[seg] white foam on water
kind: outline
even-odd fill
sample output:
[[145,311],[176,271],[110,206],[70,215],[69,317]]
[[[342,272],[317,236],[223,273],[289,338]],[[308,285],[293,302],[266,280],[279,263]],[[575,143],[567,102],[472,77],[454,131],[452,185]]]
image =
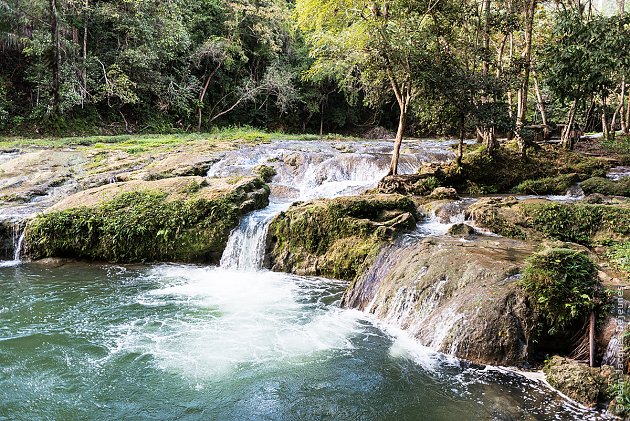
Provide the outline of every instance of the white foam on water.
[[138,320],[120,327],[123,337],[113,348],[113,352],[133,352],[152,355],[160,368],[180,374],[188,378],[210,380],[228,375],[244,366],[253,365],[266,368],[279,364],[293,364],[330,357],[335,350],[352,349],[351,337],[361,332],[358,312],[323,305],[315,299],[320,292],[317,286],[326,280],[310,280],[272,272],[248,272],[211,268],[198,268],[169,266],[156,269],[153,275],[168,282],[164,286],[150,291],[139,297],[138,303],[150,307],[162,306],[171,308],[168,313]]

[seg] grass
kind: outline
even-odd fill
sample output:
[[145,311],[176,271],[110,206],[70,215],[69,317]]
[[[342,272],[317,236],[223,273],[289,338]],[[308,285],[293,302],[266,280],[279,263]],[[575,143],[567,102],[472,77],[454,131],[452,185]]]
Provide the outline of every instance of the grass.
[[[101,149],[120,150],[133,154],[154,150],[156,148],[170,148],[184,143],[197,141],[220,142],[239,142],[250,143],[267,142],[275,139],[316,140],[319,136],[308,134],[294,135],[277,132],[268,132],[247,126],[239,127],[218,128],[208,133],[160,134],[125,135],[103,136],[30,138],[18,137],[0,137],[0,149],[11,149],[28,147],[39,148],[90,147]],[[335,139],[339,137],[332,135]]]

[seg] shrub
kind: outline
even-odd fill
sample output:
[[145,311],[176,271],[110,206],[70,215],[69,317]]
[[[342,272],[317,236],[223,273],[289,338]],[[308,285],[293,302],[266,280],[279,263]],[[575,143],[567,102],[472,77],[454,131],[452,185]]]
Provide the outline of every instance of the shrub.
[[529,294],[534,307],[539,313],[544,321],[549,334],[553,335],[575,322],[586,319],[591,311],[599,309],[607,303],[607,295],[598,279],[595,265],[585,254],[571,249],[559,248],[552,248],[532,255],[528,260],[521,283],[522,288]]

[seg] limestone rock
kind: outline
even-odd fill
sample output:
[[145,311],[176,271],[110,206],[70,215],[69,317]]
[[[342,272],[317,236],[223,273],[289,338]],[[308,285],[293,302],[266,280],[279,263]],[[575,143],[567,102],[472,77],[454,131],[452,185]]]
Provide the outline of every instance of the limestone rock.
[[416,223],[416,206],[410,199],[399,195],[366,195],[314,201],[306,203],[296,203],[273,220],[269,228],[265,266],[274,270],[306,275],[324,276],[351,281],[364,270],[376,255],[381,246],[397,236],[401,232],[414,228]]
[[440,237],[405,245],[392,244],[383,249],[368,272],[355,281],[343,296],[342,305],[367,311],[384,321],[404,329],[425,346],[478,363],[505,365],[518,365],[527,363],[537,318],[518,285],[519,274],[525,259],[534,249],[534,244],[504,238],[476,237],[474,241],[465,243],[451,237]]
[[457,191],[453,188],[443,187],[438,187],[433,190],[429,196],[430,199],[438,200],[451,199],[453,200],[458,199]]

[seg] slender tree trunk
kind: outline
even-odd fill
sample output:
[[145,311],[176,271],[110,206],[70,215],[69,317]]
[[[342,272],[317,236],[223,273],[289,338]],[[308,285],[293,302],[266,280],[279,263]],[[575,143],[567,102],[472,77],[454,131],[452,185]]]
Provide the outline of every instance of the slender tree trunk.
[[577,106],[577,100],[574,100],[569,110],[567,120],[567,124],[564,129],[561,138],[561,143],[562,147],[568,150],[572,150],[573,148],[573,126],[575,114]]
[[538,108],[541,114],[542,123],[544,127],[543,131],[545,141],[549,136],[549,130],[546,110],[539,85],[537,77],[535,73],[533,73],[534,86],[536,95]]
[[595,327],[596,323],[595,311],[591,311],[589,319],[589,366],[594,368],[595,358]]
[[398,175],[397,171],[401,146],[404,134],[405,127],[406,123],[407,111],[406,107],[403,103],[400,107],[400,114],[398,127],[394,145],[391,163],[388,175]]
[[82,57],[82,75],[81,75],[84,92],[84,95],[87,95],[87,49],[88,27],[88,20],[89,0],[85,0],[83,16],[84,16],[83,40]]
[[593,113],[595,112],[595,102],[593,98],[591,98],[591,101],[589,106],[585,114],[585,120],[584,118],[585,123],[584,127],[584,131],[589,131],[589,127],[590,128],[595,126],[591,124],[592,122]]
[[628,95],[628,100],[627,107],[625,115],[625,129],[624,133],[627,134],[630,132],[630,92]]
[[58,16],[58,7],[57,0],[49,0],[50,24],[52,47],[52,54],[51,67],[52,81],[51,92],[53,113],[56,115],[60,115],[60,69],[59,71],[60,63],[60,37],[57,18]]
[[605,140],[610,138],[610,133],[608,129],[607,119],[606,112],[605,108],[603,109],[602,110],[601,116],[602,126],[602,136]]
[[527,140],[522,136],[521,132],[525,121],[527,110],[527,102],[529,83],[529,78],[531,66],[531,53],[532,41],[533,23],[537,0],[529,0],[526,5],[525,14],[526,21],[525,30],[525,47],[522,56],[525,63],[522,82],[518,92],[518,110],[516,122],[516,131],[519,144],[519,148],[522,156],[526,157]]
[[[513,96],[511,88],[508,88],[507,94],[508,108],[508,115],[512,122],[514,117],[513,112]],[[510,43],[509,46],[509,59],[508,66],[511,66],[513,60],[514,46],[514,35],[512,31],[509,36]],[[507,140],[511,141],[514,137],[514,133],[511,129],[507,134]]]
[[504,35],[499,46],[497,54],[497,62],[496,77],[499,78],[501,77],[503,70],[503,58],[505,46],[508,38],[509,34],[504,34]]
[[[482,76],[485,81],[489,77],[490,59],[490,24],[491,0],[484,0],[484,16],[483,33],[484,31],[483,42],[482,69]],[[495,134],[495,128],[492,126],[484,126],[481,129],[481,137],[487,153],[491,156],[494,156],[498,147],[498,143]],[[482,104],[485,104],[489,102],[489,98],[485,89],[481,99]]]
[[323,100],[321,101],[320,116],[320,126],[319,133],[320,139],[323,139],[324,125],[324,109],[325,101]]
[[625,124],[623,116],[624,105],[625,101],[625,90],[626,86],[625,81],[625,77],[623,77],[621,84],[621,91],[620,102],[613,115],[611,119],[610,127],[610,131],[615,134],[616,128],[616,120],[618,115],[620,115],[621,131],[625,132],[624,128]]
[[197,128],[198,132],[201,132],[202,126],[202,105],[210,83],[213,77],[220,67],[221,65],[220,62],[208,76],[205,83],[199,96],[199,104],[197,109],[198,113],[198,123]]
[[456,159],[456,163],[457,167],[461,167],[463,155],[463,148],[465,137],[465,115],[462,113],[460,113],[459,124],[459,141],[457,151]]

